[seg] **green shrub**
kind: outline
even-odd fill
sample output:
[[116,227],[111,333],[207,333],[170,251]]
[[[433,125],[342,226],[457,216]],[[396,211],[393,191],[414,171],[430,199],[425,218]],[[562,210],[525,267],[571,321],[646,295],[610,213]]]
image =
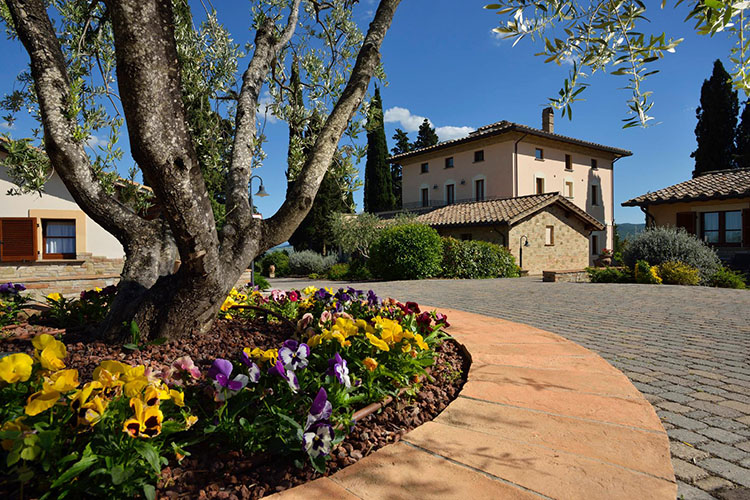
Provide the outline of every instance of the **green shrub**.
[[746,289],[746,284],[743,276],[741,273],[722,266],[711,278],[710,285],[714,287],[741,289]]
[[402,279],[421,279],[436,276],[440,273],[441,267],[443,248],[441,239],[436,230],[426,225],[420,224],[409,224],[385,229],[370,247],[370,260],[368,264],[373,274],[380,278],[389,280]]
[[254,278],[255,286],[259,288],[261,290],[266,290],[270,288],[270,285],[266,278],[261,275],[257,274],[255,274]]
[[352,281],[368,281],[373,279],[372,273],[368,267],[367,264],[358,260],[353,260],[350,264],[348,273],[345,279]]
[[623,253],[625,264],[629,267],[635,267],[637,260],[643,260],[652,265],[658,265],[668,262],[681,262],[687,265],[699,269],[701,285],[708,283],[713,275],[719,270],[721,263],[714,250],[694,236],[687,233],[684,229],[671,227],[657,227],[648,229],[634,236],[629,242]]
[[329,255],[324,257],[316,252],[308,250],[304,250],[299,252],[293,252],[289,257],[289,264],[291,273],[297,275],[324,274],[337,262],[337,255]]
[[492,243],[483,241],[462,241],[452,238],[443,238],[443,276],[449,278],[461,278],[470,279],[485,278],[508,277],[517,275],[517,269],[514,258],[508,249]]
[[261,259],[261,264],[262,272],[265,276],[269,276],[269,269],[271,264],[275,265],[275,276],[280,277],[287,276],[290,272],[289,254],[285,251],[273,251],[275,252],[266,253]]
[[346,280],[348,275],[350,271],[350,266],[346,263],[336,263],[328,270],[327,277],[330,280],[339,281]]
[[658,274],[661,278],[664,284],[680,285],[697,286],[700,282],[700,275],[698,269],[680,262],[669,261],[658,266]]
[[655,266],[650,266],[649,263],[644,260],[640,260],[636,262],[634,270],[635,279],[637,283],[646,284],[661,284],[662,280],[658,274],[658,268]]
[[631,283],[635,280],[632,273],[629,268],[609,267],[598,268],[594,267],[589,267],[585,269],[588,272],[589,278],[592,283]]

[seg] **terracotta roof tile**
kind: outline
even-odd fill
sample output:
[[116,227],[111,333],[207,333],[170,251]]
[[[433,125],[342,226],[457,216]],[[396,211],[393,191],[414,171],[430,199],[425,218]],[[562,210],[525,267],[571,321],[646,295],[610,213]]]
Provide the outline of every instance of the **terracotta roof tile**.
[[622,206],[634,206],[654,204],[716,199],[750,197],[750,168],[711,172],[678,184],[656,191],[648,193],[624,202]]
[[508,223],[512,224],[519,220],[540,210],[553,203],[559,203],[589,224],[599,230],[604,228],[603,224],[557,193],[542,194],[476,202],[460,203],[448,205],[418,216],[417,221],[433,226],[457,226]]

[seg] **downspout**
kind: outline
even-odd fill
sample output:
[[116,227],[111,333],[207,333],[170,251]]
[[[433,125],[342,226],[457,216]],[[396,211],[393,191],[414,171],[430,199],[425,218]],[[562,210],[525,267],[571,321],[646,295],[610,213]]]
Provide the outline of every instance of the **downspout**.
[[514,178],[514,188],[513,197],[518,196],[518,151],[518,145],[529,133],[524,133],[522,137],[515,141],[514,146],[514,170],[513,174]]
[[640,208],[645,215],[645,219],[646,225],[647,228],[654,227],[655,225],[655,219],[648,211],[648,210],[647,206],[641,205]]
[[[607,247],[611,249],[614,253],[615,229],[615,203],[614,199],[615,183],[615,179],[614,164],[623,157],[617,156],[612,162],[612,168],[611,191],[612,223],[612,238],[611,245]],[[606,216],[605,218],[605,227],[606,225]]]

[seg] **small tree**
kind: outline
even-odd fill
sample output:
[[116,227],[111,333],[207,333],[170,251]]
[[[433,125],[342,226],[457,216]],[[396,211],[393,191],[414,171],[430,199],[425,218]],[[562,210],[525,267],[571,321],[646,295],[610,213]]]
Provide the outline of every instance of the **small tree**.
[[734,164],[735,144],[735,128],[737,124],[738,104],[737,92],[733,90],[730,76],[723,67],[721,61],[717,59],[714,63],[712,76],[704,82],[701,89],[700,105],[695,112],[698,122],[695,131],[698,147],[691,155],[695,160],[695,168],[693,172],[693,178],[708,172],[732,168]]
[[430,124],[429,120],[425,119],[419,128],[417,137],[411,148],[413,150],[425,148],[438,144],[439,139],[435,129]]
[[372,213],[393,210],[395,206],[395,200],[392,185],[391,171],[387,161],[388,151],[384,127],[382,104],[379,88],[376,87],[374,95],[370,103],[367,125],[367,158],[365,170],[364,203],[364,211]]
[[[396,208],[400,209],[402,206],[402,165],[396,161],[391,164],[391,170],[393,191],[396,204]],[[391,151],[393,155],[405,153],[411,150],[411,144],[407,133],[401,129],[397,128],[392,138],[395,142],[395,144]]]

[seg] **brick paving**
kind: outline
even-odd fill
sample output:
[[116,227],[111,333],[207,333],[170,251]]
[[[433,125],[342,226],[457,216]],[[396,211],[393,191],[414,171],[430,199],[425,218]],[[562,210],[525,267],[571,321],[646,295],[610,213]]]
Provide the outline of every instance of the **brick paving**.
[[[357,288],[371,288],[379,294],[441,307],[453,308],[528,324],[563,336],[596,352],[625,374],[653,405],[670,437],[673,463],[678,482],[678,495],[686,500],[718,498],[750,498],[750,291],[689,287],[621,284],[543,283],[537,278],[493,280],[437,280],[357,284]],[[309,280],[272,279],[273,286],[283,288],[310,284]],[[312,283],[338,287],[342,283]]]

